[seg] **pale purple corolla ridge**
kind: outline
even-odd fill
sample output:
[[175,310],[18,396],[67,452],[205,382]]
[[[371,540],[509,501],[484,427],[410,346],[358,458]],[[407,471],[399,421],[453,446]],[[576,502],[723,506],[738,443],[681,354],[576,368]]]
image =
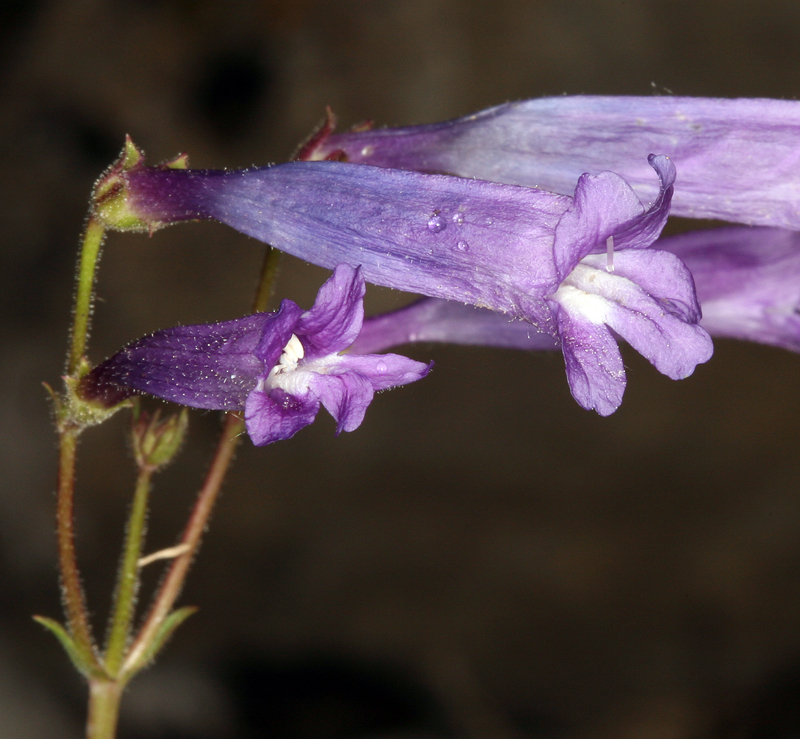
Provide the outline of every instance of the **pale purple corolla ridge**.
[[657,193],[644,162],[646,155],[655,151],[671,157],[681,175],[673,197],[672,215],[800,230],[800,101],[659,96],[561,96],[509,103],[450,121],[435,124],[356,131],[321,137],[307,156],[322,159],[333,155],[351,162],[425,172],[447,173],[571,194],[576,180],[583,172],[612,170],[624,178],[643,201],[653,200]]

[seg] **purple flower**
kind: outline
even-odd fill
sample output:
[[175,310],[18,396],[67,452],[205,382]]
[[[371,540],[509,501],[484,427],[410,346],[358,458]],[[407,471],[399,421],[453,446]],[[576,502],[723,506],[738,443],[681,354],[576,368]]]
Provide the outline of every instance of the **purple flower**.
[[[679,257],[693,274],[698,296],[703,312],[699,325],[713,336],[748,340],[800,352],[800,232],[769,228],[729,227],[697,231],[659,240],[653,247]],[[412,342],[442,342],[536,350],[556,350],[560,344],[551,335],[533,330],[529,324],[519,321],[510,321],[500,314],[449,301],[424,299],[397,311],[368,319],[351,349],[358,352],[377,351]]]
[[358,429],[375,392],[414,382],[427,374],[431,366],[394,354],[379,355],[342,352],[353,343],[362,325],[365,285],[359,269],[340,264],[320,290],[314,306],[305,312],[291,300],[284,300],[278,312],[257,314],[217,324],[175,327],[138,340],[94,369],[83,383],[84,392],[91,397],[114,397],[120,387],[130,388],[193,407],[224,410],[244,410],[247,432],[257,446],[288,438],[313,421],[322,405],[337,421],[337,433]]
[[607,416],[620,405],[626,379],[615,337],[621,335],[665,374],[676,379],[685,377],[713,353],[709,336],[695,324],[700,317],[690,273],[674,255],[648,249],[661,232],[669,212],[675,168],[666,156],[648,157],[662,184],[652,204],[646,209],[624,179],[611,172],[579,176],[573,198],[535,189],[475,180],[331,162],[293,163],[248,171],[134,170],[125,175],[129,207],[145,221],[155,225],[191,218],[214,218],[289,253],[328,268],[340,263],[361,264],[365,278],[377,284],[483,307],[526,321],[556,339],[563,348],[570,388],[580,404]]
[[675,170],[666,157],[651,158],[662,183],[650,209],[646,209],[623,179],[611,172],[580,176],[572,198],[536,189],[475,180],[329,162],[299,162],[252,170],[220,171],[140,169],[125,175],[130,208],[154,225],[198,218],[213,218],[309,262],[331,269],[341,263],[361,265],[366,281],[396,289],[474,304],[540,323],[552,322],[543,303],[587,253],[606,251],[606,240],[613,236],[616,250],[647,247],[659,235],[668,215]]
[[346,133],[324,137],[310,157],[344,156],[350,162],[427,172],[440,172],[513,184],[538,187],[569,195],[582,172],[610,170],[625,178],[644,201],[653,200],[658,193],[643,162],[649,152],[660,152],[672,158],[680,174],[673,201],[673,215],[800,229],[800,102],[763,99],[714,99],[710,98],[565,96],[505,104],[464,118],[437,124]]
[[[410,342],[432,341],[538,350],[560,348],[564,356],[571,394],[583,408],[596,410],[600,415],[611,415],[621,403],[626,383],[626,375],[616,337],[622,337],[664,374],[675,380],[690,376],[697,364],[709,360],[714,349],[705,329],[696,323],[700,315],[689,272],[677,257],[669,253],[647,250],[627,252],[615,256],[614,273],[607,272],[604,255],[587,256],[548,301],[558,318],[557,335],[537,331],[529,322],[511,320],[501,314],[450,301],[426,299],[395,312],[367,320],[353,347],[354,351],[369,351]],[[658,297],[666,289],[673,297],[665,300]],[[683,295],[678,294],[676,284],[684,287]]]

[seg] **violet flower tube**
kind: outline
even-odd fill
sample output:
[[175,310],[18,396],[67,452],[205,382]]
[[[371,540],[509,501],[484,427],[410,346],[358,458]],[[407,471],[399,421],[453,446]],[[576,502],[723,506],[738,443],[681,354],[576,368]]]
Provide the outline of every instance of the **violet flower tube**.
[[342,264],[321,288],[314,306],[305,312],[291,300],[284,300],[279,310],[215,324],[173,327],[138,340],[93,369],[81,383],[83,396],[117,402],[135,390],[196,408],[244,411],[247,432],[254,444],[259,446],[286,439],[313,421],[322,405],[337,421],[337,432],[355,430],[360,425],[375,392],[411,383],[427,375],[431,366],[394,354],[340,353],[351,345],[362,327],[365,284],[359,270]]
[[665,154],[673,160],[680,174],[673,200],[672,213],[679,216],[800,229],[800,102],[763,99],[727,99],[672,97],[563,96],[510,103],[444,123],[336,134],[322,139],[308,156],[319,159],[337,156],[351,162],[426,172],[447,173],[571,194],[578,177],[584,172],[610,170],[624,177],[643,201],[653,201],[659,193],[644,163],[650,151]]
[[[767,228],[730,227],[696,231],[660,240],[653,246],[679,256],[692,273],[703,314],[699,324],[714,337],[742,339],[800,352],[800,232]],[[534,350],[559,350],[558,341],[548,334],[535,331],[531,325],[520,321],[511,321],[497,313],[450,301],[424,299],[396,311],[367,319],[351,351],[372,352],[415,342],[440,342]]]
[[579,176],[573,198],[535,189],[482,181],[331,162],[304,162],[243,171],[212,171],[135,169],[123,175],[129,208],[151,226],[194,218],[214,218],[276,247],[326,268],[341,263],[361,266],[365,279],[380,285],[483,307],[526,321],[557,339],[563,350],[571,391],[580,405],[607,416],[620,405],[626,379],[615,337],[620,335],[673,380],[686,377],[713,353],[710,338],[697,324],[699,313],[691,275],[676,256],[648,248],[660,234],[669,212],[675,168],[666,156],[648,157],[661,182],[657,199],[646,209],[623,179],[611,172]]
[[469,303],[530,320],[544,327],[554,322],[543,303],[587,254],[605,252],[607,239],[613,236],[615,252],[646,248],[657,238],[667,219],[676,169],[665,157],[652,157],[652,163],[661,185],[652,205],[646,209],[623,179],[611,172],[578,177],[573,198],[527,187],[331,162],[291,163],[263,168],[227,171],[138,169],[124,174],[129,208],[153,227],[182,220],[212,218],[311,263],[331,269],[341,263],[361,266],[366,281],[400,290]]

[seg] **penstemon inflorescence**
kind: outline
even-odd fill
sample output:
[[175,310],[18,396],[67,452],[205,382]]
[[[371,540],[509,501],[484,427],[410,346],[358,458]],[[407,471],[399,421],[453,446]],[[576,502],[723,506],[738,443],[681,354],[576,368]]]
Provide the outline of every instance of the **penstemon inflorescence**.
[[[712,336],[734,337],[800,351],[800,182],[795,164],[800,130],[800,104],[782,101],[669,98],[563,97],[510,104],[439,125],[335,133],[332,114],[291,163],[247,170],[191,170],[185,156],[151,167],[131,141],[95,186],[79,261],[74,318],[63,392],[52,392],[59,443],[58,541],[66,624],[36,617],[55,634],[90,685],[88,738],[107,739],[115,735],[120,698],[127,682],[152,660],[193,607],[174,608],[221,484],[243,431],[259,446],[287,439],[313,422],[322,407],[335,418],[338,432],[358,429],[376,392],[416,382],[433,366],[383,351],[410,342],[445,342],[563,352],[569,389],[580,406],[608,416],[620,406],[627,381],[618,342],[624,339],[670,379],[683,379],[712,357]],[[95,273],[107,230],[154,231],[172,223],[213,218],[270,245],[251,315],[219,323],[169,328],[138,339],[93,368],[86,357]],[[78,437],[123,409],[130,409],[137,478],[106,642],[97,646],[81,584],[73,537],[74,474]],[[162,417],[139,407],[142,394],[227,414],[219,444],[182,536],[175,546],[143,557],[145,519],[153,476],[171,461],[182,445],[188,421],[186,409]],[[333,270],[308,311],[286,299],[275,312],[265,312],[277,269],[273,247]],[[422,295],[421,301],[384,315],[364,318],[365,281]],[[139,628],[134,628],[140,568],[159,559],[171,563]],[[716,218],[740,224],[660,238],[670,212],[686,217]]]

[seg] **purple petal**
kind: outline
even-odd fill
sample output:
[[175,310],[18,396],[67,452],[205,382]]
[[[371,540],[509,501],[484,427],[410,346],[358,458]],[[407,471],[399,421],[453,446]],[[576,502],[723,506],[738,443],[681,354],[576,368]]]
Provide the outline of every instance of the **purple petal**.
[[261,338],[258,344],[253,353],[262,361],[267,371],[276,365],[300,318],[302,311],[297,304],[290,300],[283,300],[278,311],[270,314],[271,318],[269,322],[265,323]]
[[658,196],[648,209],[614,234],[614,245],[616,250],[629,249],[641,249],[651,246],[660,235],[670,214],[675,182],[677,174],[675,166],[668,156],[649,154],[648,161],[658,174],[660,185]]
[[350,346],[358,335],[363,321],[363,299],[365,292],[365,283],[359,268],[354,269],[347,265],[338,265],[333,274],[322,286],[313,307],[300,317],[295,332],[302,340],[305,350],[305,359],[312,359],[341,351]]
[[557,310],[558,329],[562,344],[562,350],[565,361],[567,376],[571,393],[580,406],[588,410],[595,410],[600,416],[607,416],[615,412],[621,403],[626,384],[625,372],[617,342],[605,325],[591,322],[579,315],[572,315],[558,305]]
[[329,375],[316,374],[309,386],[311,391],[319,400],[337,422],[337,435],[343,431],[349,432],[355,430],[363,421],[366,411],[374,396],[374,392],[372,384],[368,378],[355,372],[348,372],[343,374]]
[[[618,255],[615,274],[607,273],[604,268],[605,256],[597,255],[586,257],[554,297],[557,302],[563,290],[575,291],[568,298],[568,304],[560,300],[562,309],[572,316],[581,311],[583,305],[588,304],[589,308],[585,316],[592,316],[596,322],[602,322],[611,328],[647,359],[662,373],[673,379],[682,379],[692,374],[697,364],[707,362],[713,354],[713,343],[704,329],[673,314],[671,308],[658,300],[625,276],[626,262],[635,261],[640,269],[642,252],[628,251]],[[665,273],[673,272],[673,279],[680,280],[680,274],[689,275],[680,260],[668,253],[648,252],[646,261],[653,268]]]
[[506,104],[463,118],[439,124],[332,135],[315,154],[320,159],[339,149],[353,162],[427,172],[442,172],[571,194],[577,178],[585,172],[614,171],[628,181],[642,201],[654,201],[659,195],[643,162],[652,151],[668,155],[680,172],[672,207],[673,215],[800,229],[800,146],[800,102],[762,99],[715,99],[711,98],[566,96]]
[[261,390],[255,390],[248,395],[245,406],[245,420],[247,432],[255,446],[262,446],[277,441],[288,439],[300,430],[314,421],[320,406],[319,400],[311,394],[304,397],[290,395],[279,389],[275,389],[268,393]]
[[[629,250],[615,255],[613,274],[626,278],[637,285],[643,292],[657,299],[664,310],[689,323],[697,323],[702,315],[692,274],[684,262],[673,254],[657,249],[646,250]],[[584,261],[602,271],[606,265],[605,255],[591,255]]]
[[373,390],[380,391],[408,384],[423,378],[429,373],[432,365],[415,361],[401,355],[393,354],[377,354],[364,355],[360,353],[350,353],[341,356],[338,362],[339,368],[336,373],[356,373],[367,378],[370,382]]
[[555,232],[554,255],[560,283],[583,257],[601,246],[605,248],[607,239],[630,221],[643,214],[644,209],[633,191],[626,182],[610,171],[595,175],[583,174],[578,181],[573,202],[559,222]]
[[661,181],[661,190],[655,204],[646,211],[629,185],[614,173],[606,172],[596,175],[582,175],[575,190],[574,200],[559,222],[555,232],[554,255],[561,282],[584,256],[594,251],[606,248],[606,240],[613,236],[615,250],[647,247],[660,235],[669,214],[672,187],[675,177],[675,166],[664,156],[651,156],[650,161]]

